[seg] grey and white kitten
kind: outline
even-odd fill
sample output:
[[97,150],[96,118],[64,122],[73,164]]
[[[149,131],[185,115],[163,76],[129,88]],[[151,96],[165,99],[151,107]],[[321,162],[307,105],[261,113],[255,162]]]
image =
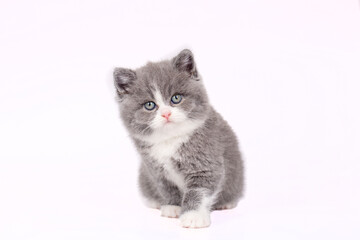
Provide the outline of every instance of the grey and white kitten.
[[115,84],[119,98],[121,117],[133,140],[142,158],[139,177],[140,189],[149,207],[160,208],[162,217],[180,217],[180,222],[183,227],[198,228],[210,226],[210,210],[217,210],[234,208],[243,192],[243,164],[238,147],[236,136],[225,120],[210,105],[206,92],[196,68],[192,52],[185,49],[172,59],[155,63],[151,62],[144,66],[135,70],[120,68],[114,70]]

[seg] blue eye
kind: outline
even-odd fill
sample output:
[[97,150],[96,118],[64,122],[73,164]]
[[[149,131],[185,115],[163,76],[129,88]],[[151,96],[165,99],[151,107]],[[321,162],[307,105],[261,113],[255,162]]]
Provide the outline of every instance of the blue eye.
[[151,111],[152,110],[156,107],[156,104],[154,102],[150,101],[148,103],[147,101],[144,105],[144,108],[147,110]]
[[174,104],[179,104],[182,100],[182,95],[178,94],[176,94],[171,97],[171,102]]

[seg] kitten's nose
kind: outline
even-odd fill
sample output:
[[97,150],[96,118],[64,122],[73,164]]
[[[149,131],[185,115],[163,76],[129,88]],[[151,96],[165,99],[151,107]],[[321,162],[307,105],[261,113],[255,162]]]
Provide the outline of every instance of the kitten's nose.
[[170,117],[171,113],[170,111],[165,111],[167,112],[163,112],[161,116],[165,118],[166,118],[167,121],[169,117]]

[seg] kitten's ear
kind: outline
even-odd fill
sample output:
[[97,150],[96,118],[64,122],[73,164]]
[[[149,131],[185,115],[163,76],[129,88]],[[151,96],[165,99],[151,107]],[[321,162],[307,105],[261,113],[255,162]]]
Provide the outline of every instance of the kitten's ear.
[[191,51],[187,49],[183,49],[178,55],[172,59],[173,64],[176,69],[180,71],[185,71],[197,78],[198,77],[197,74],[196,66],[195,62],[194,57]]
[[136,80],[137,77],[135,72],[133,70],[122,68],[115,68],[113,73],[114,79],[114,83],[117,90],[120,95],[125,94],[129,93],[129,89],[134,80]]

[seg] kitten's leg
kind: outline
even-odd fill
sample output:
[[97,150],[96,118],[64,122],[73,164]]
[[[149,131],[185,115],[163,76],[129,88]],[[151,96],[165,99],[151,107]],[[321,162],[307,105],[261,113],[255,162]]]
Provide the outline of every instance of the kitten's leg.
[[163,179],[159,182],[159,186],[160,192],[163,198],[160,209],[161,211],[161,216],[166,217],[172,218],[176,218],[180,216],[181,208],[180,206],[181,202],[181,194],[178,188],[168,181],[164,179]]
[[156,169],[151,168],[151,165],[147,165],[143,163],[140,168],[139,183],[140,189],[145,199],[145,205],[151,208],[161,209],[161,216],[173,218],[180,216],[181,206],[180,208],[182,198],[179,189],[175,185],[159,175],[156,171]]
[[208,227],[210,224],[210,212],[211,208],[217,197],[217,195],[220,191],[220,187],[222,182],[223,173],[220,168],[216,169],[214,167],[214,171],[209,170],[205,170],[191,173],[186,176],[186,190],[183,197],[182,206],[182,214],[180,217],[180,222],[183,227],[192,228],[197,228]]
[[156,186],[155,182],[151,177],[148,172],[142,164],[140,168],[139,181],[138,180],[139,184],[140,191],[143,197],[144,203],[147,207],[151,208],[160,209],[162,198]]
[[210,208],[213,202],[215,196],[214,192],[212,195],[210,189],[200,188],[195,188],[197,189],[192,189],[186,192],[184,196],[182,207],[182,214],[180,218],[180,222],[183,227],[190,228],[199,228],[208,227],[210,224]]

